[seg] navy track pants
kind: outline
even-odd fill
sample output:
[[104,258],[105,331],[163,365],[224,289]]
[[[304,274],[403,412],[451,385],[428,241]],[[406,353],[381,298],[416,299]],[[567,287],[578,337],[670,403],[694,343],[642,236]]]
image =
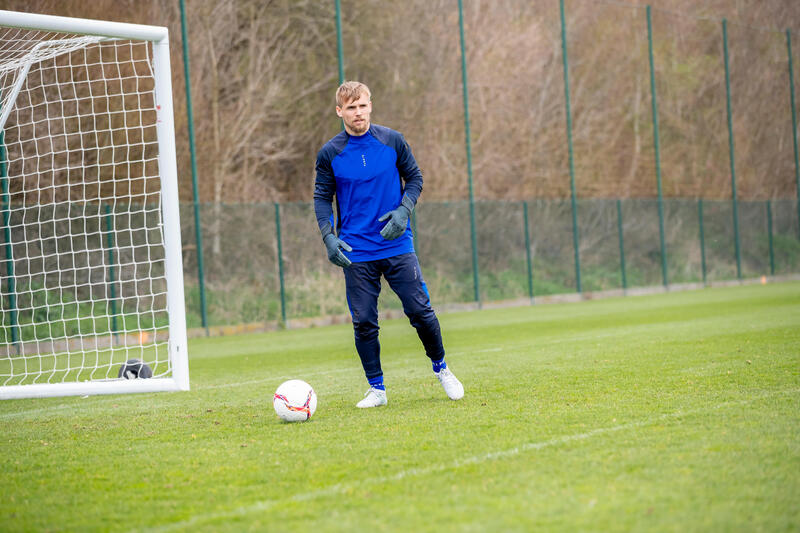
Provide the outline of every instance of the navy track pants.
[[343,269],[346,285],[347,302],[351,313],[355,337],[355,344],[367,379],[382,376],[378,335],[378,298],[381,288],[380,279],[382,275],[402,302],[403,309],[422,342],[427,356],[433,361],[441,360],[445,354],[438,320],[431,306],[429,294],[423,278],[416,253],[408,253],[388,258],[372,261],[354,263]]

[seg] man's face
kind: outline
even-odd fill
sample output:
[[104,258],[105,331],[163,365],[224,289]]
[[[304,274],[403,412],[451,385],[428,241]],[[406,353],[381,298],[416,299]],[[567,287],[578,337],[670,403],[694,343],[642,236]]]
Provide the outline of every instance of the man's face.
[[363,135],[368,129],[370,125],[370,116],[372,108],[370,99],[367,94],[362,92],[359,98],[343,105],[342,107],[337,106],[336,111],[338,116],[343,119],[345,130],[352,135]]

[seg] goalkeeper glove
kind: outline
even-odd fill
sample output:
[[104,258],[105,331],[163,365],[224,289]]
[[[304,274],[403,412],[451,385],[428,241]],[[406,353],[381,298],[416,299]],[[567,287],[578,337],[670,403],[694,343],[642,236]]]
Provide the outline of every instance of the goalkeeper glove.
[[392,240],[398,238],[405,232],[409,217],[414,207],[413,202],[408,196],[404,195],[400,205],[395,209],[384,214],[378,220],[382,222],[388,219],[387,223],[380,232],[381,236],[386,240]]
[[323,241],[326,247],[329,260],[334,264],[343,268],[347,267],[351,265],[351,261],[343,254],[342,249],[349,252],[352,252],[352,247],[332,233],[330,226],[326,226],[327,232],[324,234]]

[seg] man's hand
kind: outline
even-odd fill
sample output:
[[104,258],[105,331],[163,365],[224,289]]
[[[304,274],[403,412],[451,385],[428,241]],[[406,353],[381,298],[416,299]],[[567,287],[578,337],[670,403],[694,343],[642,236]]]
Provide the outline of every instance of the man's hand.
[[386,213],[379,218],[379,222],[389,220],[380,232],[381,236],[386,240],[392,240],[398,238],[405,232],[410,214],[413,208],[413,202],[409,197],[404,195],[400,206],[393,210]]
[[343,268],[350,266],[353,263],[342,253],[342,249],[351,253],[352,249],[348,244],[337,237],[332,233],[327,233],[324,238],[323,241],[326,247],[329,260],[334,264]]
[[403,234],[406,229],[409,215],[409,212],[407,208],[401,205],[397,208],[382,215],[378,220],[382,222],[388,219],[389,220],[380,232],[381,236],[386,240],[392,240],[397,238]]

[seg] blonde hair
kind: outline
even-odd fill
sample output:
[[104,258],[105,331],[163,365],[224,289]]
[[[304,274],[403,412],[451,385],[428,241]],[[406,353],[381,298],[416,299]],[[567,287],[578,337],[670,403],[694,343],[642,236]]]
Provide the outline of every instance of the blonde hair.
[[356,81],[346,81],[338,87],[336,94],[336,103],[338,107],[342,107],[346,104],[354,100],[357,100],[362,94],[366,94],[371,100],[371,93],[368,87],[363,83]]

